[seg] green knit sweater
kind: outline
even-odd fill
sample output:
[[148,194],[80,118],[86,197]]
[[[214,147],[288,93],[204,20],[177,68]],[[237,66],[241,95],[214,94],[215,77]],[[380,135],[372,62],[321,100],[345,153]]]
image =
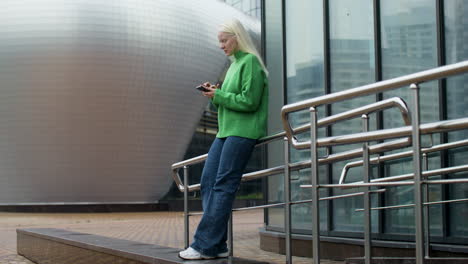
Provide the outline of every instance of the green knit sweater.
[[236,136],[254,139],[258,139],[266,135],[266,131],[268,110],[268,80],[264,71],[256,56],[252,54],[238,51],[234,55],[235,61],[230,65],[223,83],[221,89],[217,89],[212,100],[213,104],[218,108],[218,123],[219,129],[217,137],[222,138],[230,136]]

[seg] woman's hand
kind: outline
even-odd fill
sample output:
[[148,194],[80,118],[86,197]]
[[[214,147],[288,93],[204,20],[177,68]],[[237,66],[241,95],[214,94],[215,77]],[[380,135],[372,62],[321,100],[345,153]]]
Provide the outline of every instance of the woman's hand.
[[203,88],[204,86],[205,88],[210,91],[204,92],[202,92],[203,95],[209,98],[213,98],[215,94],[216,90],[217,89],[219,88],[219,84],[213,85],[208,82],[207,82],[203,84]]

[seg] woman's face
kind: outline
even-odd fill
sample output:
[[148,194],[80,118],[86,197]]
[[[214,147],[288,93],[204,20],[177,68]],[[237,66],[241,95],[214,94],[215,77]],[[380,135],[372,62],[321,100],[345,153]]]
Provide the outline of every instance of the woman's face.
[[237,52],[237,46],[238,46],[236,38],[234,35],[224,32],[219,32],[218,34],[218,38],[220,46],[220,47],[224,52],[226,56],[230,56],[235,53],[236,50]]

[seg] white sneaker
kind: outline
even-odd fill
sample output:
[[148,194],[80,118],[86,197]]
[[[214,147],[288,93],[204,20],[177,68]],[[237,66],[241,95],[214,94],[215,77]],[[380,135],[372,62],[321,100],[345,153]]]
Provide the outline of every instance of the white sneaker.
[[225,251],[227,252],[219,253],[217,254],[217,258],[224,258],[229,257],[229,251]]
[[[179,252],[178,256],[182,259],[187,260],[200,260],[209,259],[213,259],[216,257],[206,256],[202,254],[196,250],[190,247],[185,250]],[[221,254],[226,254],[224,253],[223,253]]]

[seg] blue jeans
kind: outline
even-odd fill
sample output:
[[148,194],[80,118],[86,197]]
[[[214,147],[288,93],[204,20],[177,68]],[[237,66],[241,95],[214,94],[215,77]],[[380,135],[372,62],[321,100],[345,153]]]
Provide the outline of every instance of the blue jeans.
[[226,243],[227,237],[227,225],[235,196],[236,191],[238,190],[243,172],[256,144],[256,140],[241,137],[231,136],[226,138],[216,138],[211,147],[202,173],[201,182],[201,188],[202,204],[204,213],[196,231],[191,247],[207,256],[214,256],[228,251]]

